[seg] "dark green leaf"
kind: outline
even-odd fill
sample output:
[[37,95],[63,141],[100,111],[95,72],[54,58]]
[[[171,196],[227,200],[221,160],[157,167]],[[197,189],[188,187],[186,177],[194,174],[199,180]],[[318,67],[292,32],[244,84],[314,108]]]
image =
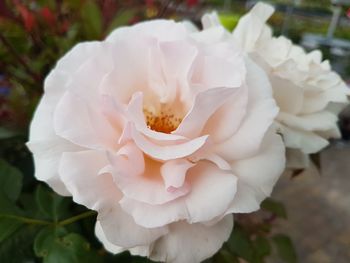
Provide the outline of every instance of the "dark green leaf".
[[282,234],[278,234],[273,237],[273,240],[276,246],[279,257],[285,262],[288,263],[296,263],[297,261],[297,257],[293,244],[291,240],[288,236]]
[[0,245],[2,241],[3,241],[15,232],[22,224],[21,222],[8,218],[0,217]]
[[136,10],[132,9],[129,9],[121,12],[117,15],[115,17],[109,25],[108,27],[107,34],[108,34],[112,31],[118,27],[128,24],[128,23],[131,19],[136,13]]
[[22,181],[23,177],[20,171],[16,168],[7,163],[4,159],[0,159],[0,194],[1,194],[8,198],[9,200],[14,201],[18,198],[22,188]]
[[76,263],[87,262],[92,263],[101,261],[100,258],[96,252],[90,248],[90,244],[81,236],[75,233],[68,233],[64,228],[60,227],[47,227],[42,229],[36,237],[34,243],[34,248],[35,254],[39,257],[43,258],[43,263]]
[[271,251],[270,244],[268,240],[265,237],[261,236],[257,236],[255,240],[253,241],[254,249],[254,254],[251,263],[261,263],[265,262],[265,260],[266,256],[270,255]]
[[19,133],[19,132],[4,128],[5,127],[0,127],[0,140],[2,139],[6,139],[14,137],[20,134]]
[[244,231],[239,228],[234,228],[230,238],[227,243],[229,250],[239,256],[248,261],[250,261],[253,257],[253,245],[249,238],[249,236]]
[[254,241],[254,245],[255,251],[260,257],[264,257],[270,255],[271,251],[270,243],[269,242],[266,238],[262,236],[258,236]]
[[213,257],[212,262],[215,263],[237,263],[239,262],[237,257],[228,251],[224,249],[222,249]]
[[41,185],[39,185],[36,190],[35,195],[37,205],[42,214],[47,218],[56,221],[63,218],[63,217],[67,216],[67,213],[68,207],[70,203],[70,199],[69,198],[65,198],[56,194],[50,189]]
[[39,228],[35,226],[22,226],[13,233],[0,244],[0,258],[1,262],[12,263],[34,262],[33,258],[35,258],[32,247],[33,247],[33,241],[36,234]]
[[277,216],[283,218],[287,219],[287,213],[283,203],[277,201],[270,198],[267,198],[262,202],[261,207],[262,208],[273,213]]
[[97,39],[101,38],[102,32],[102,15],[100,10],[98,6],[95,1],[91,0],[87,0],[81,9],[82,23],[83,24],[86,36],[90,39]]

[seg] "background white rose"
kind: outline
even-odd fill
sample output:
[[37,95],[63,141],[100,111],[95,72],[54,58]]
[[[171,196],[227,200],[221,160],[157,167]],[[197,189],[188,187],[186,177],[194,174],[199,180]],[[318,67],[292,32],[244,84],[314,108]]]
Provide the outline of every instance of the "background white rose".
[[309,164],[309,154],[316,153],[328,145],[328,138],[339,138],[340,134],[337,124],[337,114],[347,105],[349,90],[339,75],[332,70],[328,61],[322,61],[322,55],[320,51],[314,51],[308,54],[299,46],[294,44],[284,36],[274,37],[271,28],[265,24],[274,11],[272,7],[263,3],[257,3],[251,11],[241,18],[237,26],[232,33],[233,37],[257,64],[261,66],[268,75],[273,89],[273,93],[280,111],[276,119],[276,124],[283,136],[287,151],[288,166],[292,168],[306,168]]
[[133,254],[147,256],[155,260],[171,262],[198,262],[214,254],[229,236],[233,225],[232,213],[252,212],[258,209],[261,201],[270,194],[275,183],[284,168],[284,144],[271,125],[278,112],[268,79],[262,69],[249,59],[244,57],[234,42],[221,41],[222,28],[214,28],[195,33],[185,24],[162,20],[157,20],[117,29],[105,41],[80,43],[61,59],[45,80],[45,92],[37,109],[31,125],[29,147],[34,155],[37,178],[48,183],[54,190],[63,195],[72,195],[74,201],[98,212],[96,234],[107,250],[116,253],[128,249]]

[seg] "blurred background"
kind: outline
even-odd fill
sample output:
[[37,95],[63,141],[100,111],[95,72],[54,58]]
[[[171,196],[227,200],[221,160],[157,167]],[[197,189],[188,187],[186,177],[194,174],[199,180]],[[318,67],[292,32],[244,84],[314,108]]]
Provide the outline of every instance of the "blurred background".
[[[43,80],[58,59],[78,42],[92,40],[102,40],[115,28],[124,25],[130,25],[140,21],[159,18],[186,19],[190,20],[200,27],[200,18],[206,11],[217,10],[224,26],[229,30],[233,29],[241,16],[257,1],[247,0],[189,0],[185,1],[149,0],[35,0],[0,0],[0,158],[23,175],[23,198],[28,200],[39,184],[33,177],[33,166],[31,157],[24,144],[28,135],[28,127],[34,110],[43,91]],[[350,109],[346,109],[341,115],[340,124],[344,139],[335,141],[320,156],[320,172],[315,169],[306,172],[292,179],[286,176],[281,179],[274,192],[274,198],[284,203],[289,219],[277,221],[271,231],[283,231],[289,235],[294,242],[299,262],[321,263],[325,262],[350,263],[350,166],[349,162],[350,152]],[[335,70],[350,84],[350,0],[272,0],[267,2],[273,4],[277,11],[269,21],[276,35],[283,34],[308,50],[321,49],[325,58],[330,60]],[[287,250],[281,260],[272,256],[266,259],[270,262],[296,262],[296,256]],[[35,262],[37,261],[1,261],[5,245],[0,232],[0,262]],[[26,251],[25,244],[18,241],[25,259],[29,259],[32,252]],[[232,262],[254,262],[248,260],[246,254],[240,255],[241,251],[236,251],[240,259]],[[25,209],[24,201],[19,199],[18,205]],[[69,208],[74,212],[81,211],[80,207]],[[273,209],[270,203],[269,210],[276,210],[276,203]],[[0,164],[0,172],[6,171]],[[248,219],[243,218],[243,226]],[[85,236],[94,235],[88,232]]]

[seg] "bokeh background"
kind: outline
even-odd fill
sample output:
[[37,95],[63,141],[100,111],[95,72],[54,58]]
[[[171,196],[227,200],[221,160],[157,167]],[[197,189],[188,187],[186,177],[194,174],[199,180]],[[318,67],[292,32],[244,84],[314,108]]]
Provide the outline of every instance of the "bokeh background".
[[[28,128],[33,113],[43,91],[43,80],[58,59],[78,42],[103,39],[116,27],[133,24],[140,21],[159,18],[184,19],[192,21],[200,27],[200,18],[206,11],[217,10],[224,25],[228,30],[232,30],[240,17],[257,1],[231,0],[190,0],[184,1],[148,0],[0,0],[0,212],[24,217],[58,221],[86,212],[85,208],[74,204],[71,200],[54,195],[45,185],[36,181],[33,176],[33,161],[25,145],[28,135]],[[318,156],[318,165],[293,177],[284,175],[276,187],[272,199],[265,202],[262,211],[251,215],[237,217],[236,229],[229,242],[220,253],[207,262],[304,262],[317,263],[330,262],[345,263],[350,262],[350,142],[350,109],[346,109],[341,115],[340,124],[344,138],[335,141]],[[308,50],[319,48],[346,82],[350,84],[350,0],[271,0],[277,11],[269,21],[276,35],[283,34]],[[66,260],[61,262],[148,262],[143,259],[131,257],[128,253],[113,257],[108,255],[93,236],[93,218],[87,218],[69,225],[63,230],[69,233],[78,233],[80,237],[73,240],[76,247],[67,249],[52,247],[42,250],[37,241],[40,229],[33,224],[0,217],[0,262],[54,262],[43,251],[55,253]],[[86,241],[90,245],[85,257],[73,257],[74,249],[84,250],[82,244]],[[61,234],[53,233],[54,237]]]

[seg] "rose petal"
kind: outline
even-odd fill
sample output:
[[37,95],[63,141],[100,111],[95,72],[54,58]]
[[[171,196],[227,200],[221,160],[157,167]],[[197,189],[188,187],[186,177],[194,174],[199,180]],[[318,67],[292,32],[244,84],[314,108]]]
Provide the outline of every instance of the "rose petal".
[[72,93],[67,91],[58,104],[54,114],[54,128],[57,134],[62,137],[73,143],[84,147],[98,149],[105,148],[110,149],[114,149],[117,144],[118,133],[110,124],[106,119],[102,113],[98,111],[95,107],[91,107]]
[[150,228],[144,228],[136,224],[131,216],[127,214],[120,208],[119,204],[115,204],[114,206],[106,210],[100,212],[97,219],[100,223],[103,231],[107,240],[116,245],[126,248],[132,248],[137,246],[141,246],[148,245],[167,233],[168,231],[168,227]]
[[190,155],[202,147],[206,142],[208,138],[208,135],[202,136],[179,144],[165,145],[161,146],[154,143],[146,138],[135,129],[134,125],[131,129],[131,135],[136,145],[146,154],[155,159],[165,161],[173,159],[182,158]]
[[171,133],[180,135],[191,138],[197,137],[201,132],[207,121],[215,111],[223,105],[230,96],[237,92],[237,89],[231,88],[213,88],[200,93],[196,96],[192,107],[189,112],[182,121],[176,130]]
[[187,170],[195,165],[195,164],[188,161],[184,159],[174,159],[176,160],[171,160],[164,163],[161,167],[161,176],[163,177],[165,186],[168,190],[172,187],[175,188],[179,188],[184,184]]
[[305,131],[325,130],[329,130],[337,127],[337,123],[338,117],[333,114],[327,111],[322,111],[311,114],[298,116],[290,114],[284,112],[280,112],[276,119],[283,124],[289,127]]
[[304,153],[308,154],[315,153],[326,147],[329,143],[328,141],[315,133],[312,132],[293,129],[279,123],[279,127],[283,136],[286,147],[292,148],[299,149]]
[[[265,198],[271,194],[272,189],[285,167],[285,148],[281,136],[275,134],[272,128],[266,135],[260,149],[259,153],[254,157],[233,162],[231,165],[233,173],[237,175],[238,178],[237,193],[227,213],[246,213],[254,211],[258,209],[260,204]],[[259,167],[258,170],[251,168],[253,167]]]
[[[271,125],[278,112],[278,108],[275,102],[272,98],[272,90],[268,79],[264,72],[256,64],[249,60],[247,60],[247,66],[248,72],[247,76],[248,98],[247,112],[245,118],[236,133],[229,139],[219,144],[215,145],[216,153],[228,161],[252,156],[259,150],[261,142],[263,139],[266,132]],[[259,130],[255,128],[259,126]]]
[[[152,260],[169,262],[174,263],[197,263],[215,254],[229,237],[233,227],[233,219],[231,215],[229,215],[215,225],[209,227],[202,224],[189,224],[183,221],[172,224],[169,227],[169,233],[155,242],[154,248],[150,256]],[[192,244],[196,244],[195,250]]]
[[233,36],[241,45],[248,52],[252,51],[260,36],[265,26],[266,27],[265,23],[269,17],[273,14],[274,8],[266,3],[258,2],[250,11],[250,12],[243,16],[239,21],[233,32]]
[[91,151],[85,151],[70,153],[64,153],[60,162],[59,173],[67,188],[72,195],[74,201],[91,209],[99,211],[100,209],[107,208],[120,200],[122,196],[116,185],[114,183],[111,174],[107,174],[107,173],[99,175],[100,170],[104,167],[109,164],[106,154],[96,151],[89,150]]
[[[191,191],[185,196],[164,204],[154,205],[145,202],[141,200],[137,201],[124,197],[120,202],[123,209],[133,217],[137,224],[147,227],[156,227],[165,225],[185,218],[190,223],[209,221],[225,213],[228,207],[231,203],[235,195],[237,179],[231,172],[220,170],[216,166],[209,162],[202,162],[188,171],[187,178],[192,186]],[[215,205],[212,204],[215,199]]]

